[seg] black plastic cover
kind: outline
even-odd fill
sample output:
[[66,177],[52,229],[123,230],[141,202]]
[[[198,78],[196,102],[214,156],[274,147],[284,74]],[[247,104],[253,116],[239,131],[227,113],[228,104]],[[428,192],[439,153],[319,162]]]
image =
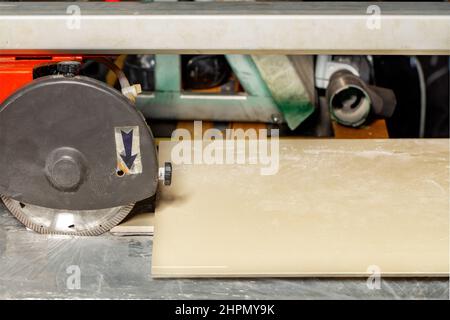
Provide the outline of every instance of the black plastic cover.
[[[127,205],[155,195],[158,179],[158,168],[155,145],[151,132],[140,112],[118,91],[97,80],[81,76],[74,77],[48,76],[33,81],[15,93],[0,106],[0,194],[10,197],[21,202],[49,208],[77,210],[92,210]],[[120,158],[125,159],[121,165],[133,165],[137,160],[140,169],[128,174],[119,171]],[[131,132],[120,132],[121,128],[137,128],[139,139],[133,139]],[[123,136],[122,153],[118,148],[117,136],[120,140]]]

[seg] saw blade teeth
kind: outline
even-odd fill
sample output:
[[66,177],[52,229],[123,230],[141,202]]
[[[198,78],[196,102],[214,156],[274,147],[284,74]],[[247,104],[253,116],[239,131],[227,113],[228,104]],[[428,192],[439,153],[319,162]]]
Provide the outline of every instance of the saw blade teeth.
[[[131,212],[135,204],[131,204],[124,206],[118,207],[113,216],[104,221],[99,221],[96,225],[91,223],[85,227],[71,232],[58,230],[43,225],[35,222],[29,217],[24,208],[27,207],[28,211],[31,208],[37,208],[40,210],[46,210],[50,211],[55,209],[48,209],[40,207],[27,205],[6,196],[0,196],[5,206],[17,219],[29,229],[42,234],[68,235],[81,236],[96,236],[105,233],[118,224]],[[84,211],[91,213],[97,210],[90,210],[92,211]],[[77,213],[84,213],[81,210]],[[110,208],[109,210],[116,209],[114,208]],[[101,209],[105,211],[109,209]],[[101,210],[96,211],[100,212]]]

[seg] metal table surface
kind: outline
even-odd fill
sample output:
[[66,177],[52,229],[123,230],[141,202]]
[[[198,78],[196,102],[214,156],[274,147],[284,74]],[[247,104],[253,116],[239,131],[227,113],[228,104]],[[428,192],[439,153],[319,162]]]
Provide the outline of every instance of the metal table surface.
[[[348,279],[344,278],[328,279],[307,278],[297,279],[152,279],[150,273],[152,254],[152,237],[136,236],[119,237],[108,234],[97,237],[81,237],[41,235],[27,230],[0,204],[0,299],[174,299],[387,299],[449,299],[449,278],[431,279],[406,278],[402,279],[381,279],[381,289],[369,289],[365,279]],[[74,285],[73,276],[79,270],[79,289]]]

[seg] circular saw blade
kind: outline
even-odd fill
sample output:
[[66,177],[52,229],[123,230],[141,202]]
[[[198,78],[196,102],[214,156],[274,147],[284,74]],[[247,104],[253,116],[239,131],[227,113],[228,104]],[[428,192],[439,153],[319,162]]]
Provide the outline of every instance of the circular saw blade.
[[62,234],[69,235],[92,236],[98,235],[108,231],[122,221],[130,212],[133,208],[134,204],[105,209],[93,210],[65,210],[46,208],[22,203],[9,197],[1,196],[5,205],[14,216],[27,227],[37,232],[45,234]]

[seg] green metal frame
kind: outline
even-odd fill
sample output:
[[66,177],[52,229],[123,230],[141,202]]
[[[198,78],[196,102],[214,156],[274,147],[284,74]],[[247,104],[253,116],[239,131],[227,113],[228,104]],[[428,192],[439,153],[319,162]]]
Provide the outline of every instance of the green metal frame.
[[[290,123],[289,119],[285,119],[286,115],[292,117],[292,112],[285,114],[274,99],[268,87],[262,78],[252,57],[248,55],[226,55],[227,60],[245,91],[245,94],[201,94],[189,92],[183,92],[181,88],[181,70],[180,55],[161,54],[155,56],[156,63],[155,68],[155,92],[138,96],[137,107],[147,116],[159,119],[181,117],[185,120],[196,120],[196,116],[206,120],[239,121],[272,122],[281,122],[285,120]],[[215,116],[209,119],[202,112],[206,108]],[[192,116],[188,111],[192,109]],[[243,113],[243,118],[239,115]],[[313,111],[309,112],[304,118]]]

